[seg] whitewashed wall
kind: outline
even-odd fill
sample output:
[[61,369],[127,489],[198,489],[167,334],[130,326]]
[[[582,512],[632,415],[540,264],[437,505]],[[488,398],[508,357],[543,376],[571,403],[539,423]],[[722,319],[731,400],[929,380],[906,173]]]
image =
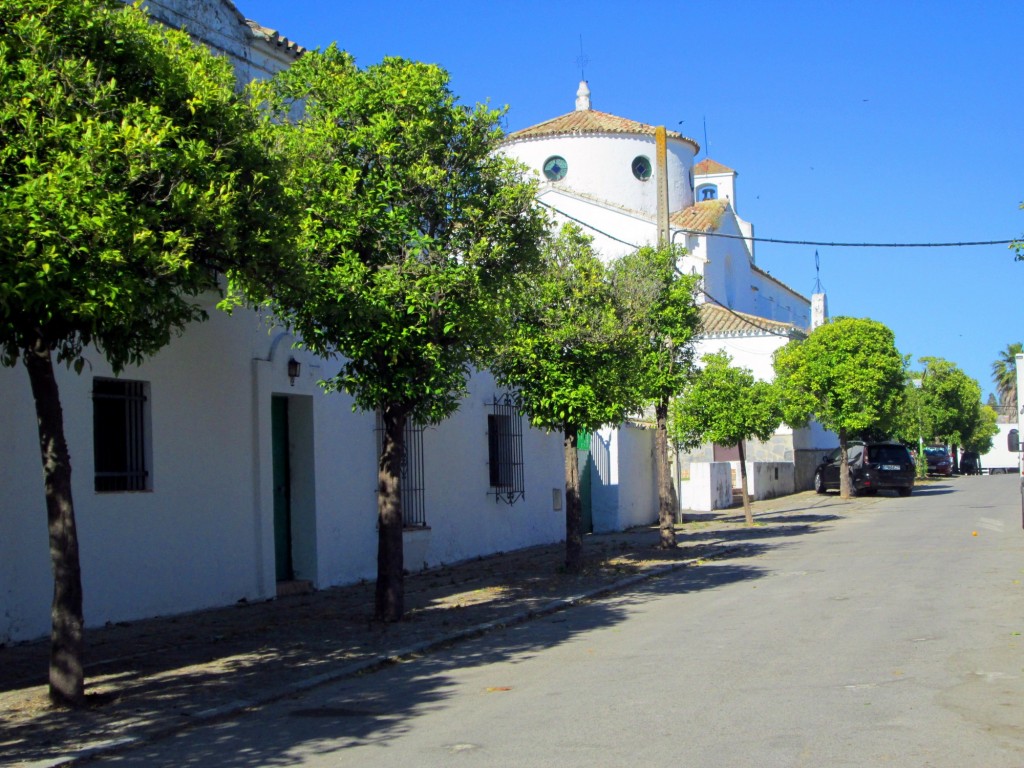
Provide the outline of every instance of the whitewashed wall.
[[[794,464],[790,462],[746,462],[748,478],[748,492],[752,499],[758,500],[774,498],[796,492]],[[734,469],[738,472],[738,461]]]
[[[607,133],[525,138],[508,142],[502,149],[504,153],[521,161],[538,174],[544,188],[564,188],[584,192],[596,199],[653,216],[657,214],[656,148],[653,136]],[[690,184],[695,148],[688,142],[670,138],[667,143],[667,157],[669,188],[669,210],[676,211],[693,204],[693,193]],[[542,174],[543,164],[552,156],[561,156],[568,166],[565,179],[555,182],[548,182]],[[632,162],[638,156],[648,157],[654,171],[647,181],[637,180],[632,171]]]
[[684,469],[678,481],[678,491],[680,506],[682,510],[705,511],[728,508],[732,502],[731,466],[729,462],[694,462]]
[[[211,309],[211,320],[196,326],[141,366],[124,371],[123,378],[150,382],[153,490],[134,493],[98,493],[93,490],[92,377],[112,375],[98,353],[89,354],[90,365],[80,377],[62,369],[59,377],[73,471],[73,488],[80,539],[87,626],[272,597],[275,593],[270,403],[274,394],[290,398],[296,574],[321,588],[373,577],[376,571],[376,441],[373,415],[352,412],[348,395],[321,392],[316,381],[335,365],[290,348],[291,339],[267,328],[254,313],[241,311],[230,317]],[[564,488],[560,437],[529,429],[524,436],[526,498],[509,507],[488,496],[486,412],[495,388],[488,373],[473,378],[473,392],[453,419],[427,432],[424,438],[428,543],[421,562],[409,563],[414,568],[559,540],[564,532],[560,514],[552,510],[552,490]],[[0,643],[37,637],[48,631],[51,580],[37,436],[27,374],[20,366],[0,370],[0,395],[8,406],[0,412],[0,434],[4,435],[0,485]],[[294,355],[302,364],[302,376],[292,385],[287,378],[287,360]]]

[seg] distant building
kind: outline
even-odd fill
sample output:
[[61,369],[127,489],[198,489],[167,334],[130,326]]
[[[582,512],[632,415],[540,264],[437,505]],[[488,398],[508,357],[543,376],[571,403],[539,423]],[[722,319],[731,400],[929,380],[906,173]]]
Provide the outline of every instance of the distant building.
[[[698,356],[725,348],[736,365],[751,369],[759,379],[772,379],[771,353],[791,338],[801,337],[827,317],[824,293],[808,299],[757,265],[754,256],[754,226],[737,215],[737,172],[709,158],[696,163],[698,142],[675,131],[667,131],[668,199],[671,241],[686,248],[678,269],[702,277],[700,300],[705,329],[697,345]],[[550,210],[558,221],[573,221],[592,237],[597,253],[610,260],[657,241],[656,145],[655,126],[593,109],[589,84],[581,81],[573,111],[509,134],[502,150],[534,169],[542,182],[537,201]],[[657,507],[648,437],[634,434],[636,423],[619,430],[603,429],[590,446],[594,468],[592,514],[594,530],[609,530],[651,521]],[[750,445],[748,459],[789,464],[779,485],[761,488],[766,496],[812,486],[813,470],[823,451],[836,445],[835,437],[815,425],[794,431],[785,426],[768,445]],[[706,451],[680,457],[680,475],[685,478],[690,461],[732,460],[732,451],[710,445]]]

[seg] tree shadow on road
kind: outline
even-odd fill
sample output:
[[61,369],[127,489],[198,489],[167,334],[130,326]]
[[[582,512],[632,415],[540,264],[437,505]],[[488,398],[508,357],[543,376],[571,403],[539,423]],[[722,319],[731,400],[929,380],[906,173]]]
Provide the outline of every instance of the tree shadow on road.
[[[817,530],[835,516],[776,516],[757,526],[729,525],[696,530],[681,526],[676,550],[657,549],[657,527],[587,540],[583,574],[559,573],[562,545],[535,548],[414,575],[407,580],[408,619],[394,626],[371,622],[372,584],[357,585],[303,596],[114,627],[92,632],[86,692],[113,700],[81,712],[18,709],[40,705],[18,699],[21,689],[38,683],[45,670],[45,644],[0,650],[0,752],[15,762],[49,761],[83,746],[122,738],[127,727],[148,737],[177,732],[200,720],[205,724],[181,735],[197,748],[167,761],[160,756],[179,739],[167,740],[103,759],[117,765],[221,765],[225,768],[294,764],[294,749],[324,749],[319,740],[340,738],[346,745],[390,741],[406,733],[410,719],[439,706],[452,694],[449,678],[452,669],[502,662],[514,663],[597,628],[615,626],[628,618],[632,607],[664,596],[710,590],[764,575],[749,564],[715,562],[716,557],[752,557]],[[298,682],[337,677],[347,666],[389,656],[410,657],[410,650],[485,624],[491,628],[480,640],[460,640],[415,659],[416,675],[406,679],[404,662],[371,677],[375,684],[357,700],[338,699],[318,706],[298,701],[269,734],[243,716],[215,719],[245,703],[279,698],[286,709]],[[615,597],[593,600],[539,620],[524,622],[525,616],[546,614],[558,600],[575,602],[596,589],[615,587]],[[653,572],[665,574],[621,589],[622,581]],[[22,666],[4,664],[5,656],[20,659]],[[26,670],[37,664],[38,677]]]
[[[409,733],[418,718],[443,709],[456,697],[513,695],[506,664],[521,664],[539,653],[570,642],[591,631],[612,627],[628,619],[635,606],[667,596],[713,589],[761,577],[761,570],[745,565],[712,563],[675,572],[670,576],[645,582],[608,600],[594,601],[531,621],[497,629],[479,637],[453,644],[408,663],[393,664],[371,676],[345,680],[301,699],[285,699],[269,706],[264,713],[250,718],[238,717],[188,732],[177,739],[179,746],[164,741],[105,758],[103,764],[123,766],[217,766],[223,768],[296,765],[304,754],[320,761],[343,760],[346,749],[374,744],[383,747]],[[455,673],[471,668],[487,670],[476,687]],[[457,752],[474,746],[454,743],[458,735],[450,736],[451,744],[439,733],[439,748]]]

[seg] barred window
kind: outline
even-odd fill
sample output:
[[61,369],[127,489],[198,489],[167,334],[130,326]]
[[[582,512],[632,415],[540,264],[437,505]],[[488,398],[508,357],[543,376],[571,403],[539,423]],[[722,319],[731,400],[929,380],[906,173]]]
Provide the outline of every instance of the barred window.
[[522,416],[512,397],[507,394],[500,399],[495,398],[491,405],[492,413],[488,415],[488,448],[489,482],[496,499],[511,504],[524,497],[525,492],[523,450]]
[[[404,430],[405,449],[401,467],[400,484],[403,523],[403,527],[426,527],[425,510],[425,492],[423,452],[423,437],[424,427],[411,419],[407,419]],[[376,417],[377,455],[379,459],[383,446],[383,421],[379,412]]]
[[150,453],[148,420],[148,383],[139,381],[96,378],[93,382],[93,429],[95,474],[94,487],[98,493],[151,490],[151,478],[147,468],[147,457]]

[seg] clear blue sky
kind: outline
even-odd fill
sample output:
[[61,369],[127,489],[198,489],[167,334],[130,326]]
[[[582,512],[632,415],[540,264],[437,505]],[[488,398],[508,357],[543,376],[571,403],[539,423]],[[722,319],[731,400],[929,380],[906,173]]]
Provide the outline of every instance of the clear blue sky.
[[[507,128],[513,131],[572,110],[580,73],[580,36],[595,109],[677,130],[697,140],[714,159],[738,171],[737,208],[759,237],[824,242],[957,242],[1024,237],[1024,42],[1024,3],[1006,0],[975,4],[947,0],[839,2],[618,3],[606,2],[371,2],[235,0],[241,13],[311,49],[336,42],[365,66],[391,54],[436,63],[451,72],[453,89],[463,101],[508,105]],[[992,390],[991,363],[1008,342],[1024,340],[1024,262],[1017,263],[1005,245],[966,248],[817,248],[831,315],[869,316],[893,328],[900,351],[914,358],[930,354],[953,361],[980,382],[984,398]],[[814,246],[757,244],[756,263],[807,296],[815,286]]]

